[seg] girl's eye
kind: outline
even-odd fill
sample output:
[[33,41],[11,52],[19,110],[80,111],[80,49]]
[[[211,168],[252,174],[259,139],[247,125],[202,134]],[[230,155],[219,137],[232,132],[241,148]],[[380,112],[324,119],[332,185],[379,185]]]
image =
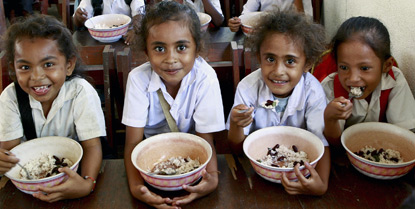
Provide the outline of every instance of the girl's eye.
[[29,70],[30,69],[29,66],[25,65],[21,66],[20,65],[19,69],[24,70]]
[[361,70],[366,71],[370,69],[370,67],[364,66],[363,67],[362,65]]
[[268,57],[267,56],[266,61],[271,63],[275,62],[275,59],[272,57]]
[[165,51],[164,47],[158,46],[156,46],[155,49],[155,51],[160,52],[164,52]]
[[50,63],[45,63],[44,67],[45,66],[47,68],[54,66],[54,64]]
[[339,65],[339,69],[343,70],[347,70],[347,67],[343,65]]
[[296,64],[295,63],[295,59],[289,59],[285,62],[290,65]]
[[184,45],[181,45],[177,47],[177,50],[180,51],[184,51],[188,48]]

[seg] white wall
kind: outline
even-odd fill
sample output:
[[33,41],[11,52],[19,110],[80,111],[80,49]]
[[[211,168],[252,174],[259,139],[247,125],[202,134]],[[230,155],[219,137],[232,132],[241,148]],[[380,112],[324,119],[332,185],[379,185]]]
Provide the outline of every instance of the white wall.
[[324,24],[329,38],[333,37],[341,23],[353,16],[367,16],[379,19],[387,28],[391,37],[391,46],[392,54],[398,62],[400,68],[404,74],[414,95],[415,95],[415,0],[325,0],[323,5],[324,19]]

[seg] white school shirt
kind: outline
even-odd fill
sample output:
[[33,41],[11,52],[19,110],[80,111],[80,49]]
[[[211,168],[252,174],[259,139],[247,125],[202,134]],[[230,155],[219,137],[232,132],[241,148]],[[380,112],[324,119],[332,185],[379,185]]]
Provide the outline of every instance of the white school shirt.
[[[79,78],[74,78],[69,81],[65,81],[53,103],[47,117],[44,116],[41,103],[29,95],[29,100],[36,131],[37,137],[54,136],[61,136],[71,138],[78,141],[82,141],[102,136],[106,136],[105,127],[105,121],[101,106],[100,99],[96,91],[86,80]],[[14,83],[12,83],[4,90],[0,96],[0,141],[7,141],[20,138],[25,141],[24,133],[19,111]]]
[[[191,5],[190,6],[197,12],[201,12],[206,13],[204,7],[202,0],[193,0],[195,1],[190,0],[186,0],[186,3]],[[214,8],[223,16],[223,13],[221,7],[220,0],[210,0]]]
[[[136,16],[138,14],[143,14],[145,10],[145,5],[144,0],[132,0],[130,6],[125,3],[125,0],[103,0],[103,9],[102,14],[123,14],[132,17]],[[79,4],[78,8],[82,8],[85,9],[88,14],[88,18],[93,17],[94,15],[94,11],[92,5],[92,0],[82,0]]]
[[[273,10],[276,5],[279,9],[283,11],[289,9],[294,2],[294,0],[248,0],[243,7],[243,9],[242,14],[251,12],[262,11],[268,11]],[[312,17],[313,15],[313,11],[312,4],[311,0],[302,0],[303,3],[304,13]]]
[[[415,128],[415,102],[414,97],[404,76],[398,68],[394,67],[392,68],[395,78],[394,79],[385,73],[382,74],[382,78],[380,83],[372,93],[370,103],[369,105],[365,99],[353,99],[353,108],[351,116],[346,120],[340,120],[339,123],[342,130],[352,125],[363,122],[375,122],[379,121],[380,105],[380,99],[381,90],[384,90],[393,88],[390,93],[388,100],[388,104],[386,112],[387,123],[394,124],[406,129],[411,129]],[[338,72],[328,75],[322,82],[322,84],[326,94],[328,103],[334,99],[333,85],[334,77]]]
[[[326,107],[326,103],[324,91],[318,80],[308,72],[303,74],[300,80],[294,89],[288,101],[288,103],[285,110],[281,118],[281,112],[276,113],[275,108],[271,109],[267,109],[261,106],[262,103],[268,100],[274,100],[273,94],[264,81],[261,73],[261,69],[259,69],[246,76],[238,85],[235,96],[234,103],[232,108],[240,104],[243,104],[249,107],[254,107],[254,112],[252,113],[253,121],[251,124],[244,128],[244,134],[247,135],[259,129],[272,126],[291,126],[301,128],[311,132],[321,139],[324,145],[329,146],[323,134],[324,126],[324,111]],[[230,122],[230,113],[225,127],[229,130]]]
[[157,94],[157,91],[160,87],[167,102],[171,107],[170,112],[181,132],[192,133],[210,133],[224,130],[225,126],[222,99],[218,79],[214,70],[203,58],[199,57],[195,60],[194,65],[190,72],[182,79],[181,85],[174,100],[166,90],[165,86],[158,74],[153,71],[149,62],[146,63],[136,68],[129,73],[126,90],[122,123],[128,126],[135,127],[144,127],[144,133],[146,137],[161,133],[170,132]]

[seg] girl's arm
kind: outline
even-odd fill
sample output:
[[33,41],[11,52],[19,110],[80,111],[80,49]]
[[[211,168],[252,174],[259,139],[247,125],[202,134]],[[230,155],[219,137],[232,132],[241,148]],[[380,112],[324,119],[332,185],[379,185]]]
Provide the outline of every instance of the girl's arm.
[[126,170],[130,191],[133,196],[143,202],[153,207],[160,208],[160,207],[167,208],[177,208],[169,205],[173,201],[169,198],[164,198],[152,192],[151,193],[145,185],[144,187],[144,181],[139,172],[132,163],[131,158],[131,154],[136,145],[142,141],[144,133],[144,128],[138,128],[134,127],[126,126],[126,137],[124,155],[124,162]]
[[353,104],[348,100],[342,97],[338,97],[340,98],[336,98],[328,104],[324,112],[324,117],[325,127],[323,133],[330,145],[336,147],[340,146],[340,137],[342,133],[342,130],[338,121],[342,119],[345,120],[351,116]]
[[[98,138],[93,138],[88,140],[82,141],[81,140],[81,145],[84,151],[84,153],[81,164],[81,169],[82,177],[89,176],[93,178],[93,179],[97,179],[98,174],[101,166],[102,160],[102,149],[101,145],[100,138],[96,137]],[[87,191],[91,191],[93,189],[94,185],[93,181],[90,179],[85,179],[88,180],[90,186]]]
[[[7,172],[12,168],[15,166],[15,165],[19,160],[15,155],[9,152],[9,150],[20,144],[20,139],[17,139],[13,140],[0,142],[0,175],[2,175]],[[4,154],[7,152],[9,155]]]
[[304,13],[303,0],[294,0],[294,3],[293,3],[295,6],[297,10],[298,11]]
[[211,15],[212,19],[214,25],[218,27],[221,26],[224,20],[224,18],[222,14],[213,6],[212,1],[213,0],[202,0],[204,7],[205,10],[207,14]]

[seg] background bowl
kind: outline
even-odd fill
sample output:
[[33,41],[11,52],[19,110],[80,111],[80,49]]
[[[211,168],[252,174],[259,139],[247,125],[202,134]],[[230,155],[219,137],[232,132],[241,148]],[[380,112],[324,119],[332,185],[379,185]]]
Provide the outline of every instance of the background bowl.
[[[22,143],[10,150],[13,153],[20,159],[20,164],[24,166],[25,164],[34,159],[40,157],[42,153],[47,154],[55,155],[60,158],[64,157],[70,160],[74,163],[71,167],[72,170],[77,171],[78,166],[83,154],[83,150],[80,144],[74,140],[66,137],[51,136],[49,137],[44,137],[35,139]],[[16,165],[9,171],[5,174],[20,191],[30,194],[38,192],[38,186],[49,187],[57,185],[66,180],[68,177],[64,172],[53,176],[35,180],[26,180],[20,179],[20,172],[22,168]]]
[[199,18],[201,26],[201,31],[204,32],[206,31],[212,18],[211,17],[211,16],[205,13],[199,12],[197,12],[197,14]]
[[[121,14],[105,14],[103,15],[99,15],[91,18],[86,21],[85,24],[92,37],[98,41],[106,43],[116,42],[127,32],[130,21],[131,23],[131,19],[129,16]],[[118,25],[114,28],[113,25]]]
[[[392,124],[376,122],[368,122],[364,123],[360,123],[347,128],[343,133],[341,137],[341,142],[347,153],[347,155],[353,166],[360,172],[370,177],[378,179],[393,179],[401,177],[410,171],[415,166],[415,134],[410,131]],[[400,152],[401,156],[404,160],[404,163],[392,164],[385,164],[364,159],[353,153],[359,151],[359,150],[365,146],[371,146],[377,149],[383,148],[384,149],[392,149]]]
[[241,26],[243,33],[247,36],[251,34],[254,26],[257,24],[260,18],[264,13],[265,12],[249,12],[251,13],[246,13],[238,17],[241,19]]
[[[166,133],[153,136],[146,139],[139,143],[134,149],[131,155],[132,162],[146,182],[157,189],[168,191],[180,190],[184,184],[189,185],[194,183],[200,179],[202,171],[203,171],[210,160],[212,156],[212,149],[208,142],[202,138],[195,135],[186,133],[173,132],[171,133]],[[200,167],[188,173],[177,175],[158,175],[150,173],[150,170],[159,162],[167,160],[171,157],[178,157],[181,156],[185,158],[189,156],[193,160],[198,159],[201,165]]]
[[[321,140],[316,136],[310,132],[300,128],[285,126],[272,126],[274,127],[269,127],[258,130],[248,135],[243,144],[243,149],[245,154],[250,160],[251,164],[258,175],[272,182],[281,183],[282,173],[286,173],[287,178],[293,181],[297,179],[293,168],[279,168],[265,165],[257,162],[257,160],[267,155],[268,148],[273,147],[277,144],[284,145],[287,147],[291,147],[292,145],[296,145],[299,151],[303,151],[307,153],[311,165],[315,167],[317,163],[324,154],[324,146]],[[309,172],[303,164],[300,168],[301,173],[305,176],[309,175]]]

